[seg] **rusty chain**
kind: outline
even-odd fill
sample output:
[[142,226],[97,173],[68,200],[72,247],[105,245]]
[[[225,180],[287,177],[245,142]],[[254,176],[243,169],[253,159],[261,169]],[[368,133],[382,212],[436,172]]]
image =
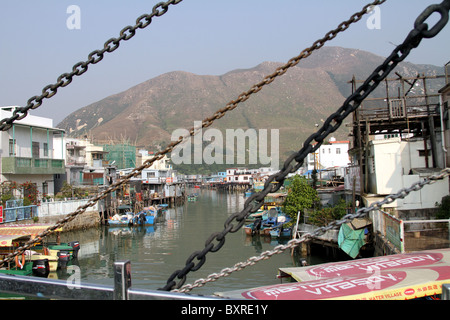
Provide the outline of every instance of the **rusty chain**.
[[42,105],[44,99],[49,99],[55,95],[56,95],[58,89],[69,85],[72,81],[74,76],[80,76],[86,72],[87,72],[89,64],[96,64],[102,60],[105,53],[111,53],[118,49],[121,41],[126,41],[134,37],[137,29],[143,29],[150,25],[153,18],[163,16],[168,10],[170,5],[176,5],[184,0],[170,0],[166,2],[160,2],[153,7],[151,14],[144,14],[137,18],[135,26],[128,26],[122,29],[118,38],[112,38],[105,42],[103,49],[91,52],[88,56],[88,60],[76,63],[72,68],[72,72],[63,74],[58,77],[56,83],[48,85],[42,89],[42,94],[39,96],[34,96],[29,99],[26,106],[21,108],[17,108],[13,113],[12,117],[3,119],[0,122],[0,130],[5,131],[10,129],[14,121],[21,120],[25,118],[28,114],[28,111],[36,109]]
[[[338,34],[348,29],[350,25],[359,21],[365,14],[369,12],[371,7],[383,4],[387,0],[377,0],[363,7],[361,11],[351,16],[348,20],[343,22],[335,29],[329,32],[322,38],[314,42],[312,46],[304,50],[297,56],[291,59],[284,65],[276,69],[274,73],[266,77],[259,83],[255,85],[248,91],[241,94],[237,99],[230,102],[224,108],[220,109],[211,117],[207,118],[202,121],[202,126],[198,128],[191,128],[188,135],[170,143],[164,150],[156,153],[154,157],[148,160],[142,165],[136,168],[126,176],[115,183],[98,195],[92,198],[84,205],[77,208],[77,210],[69,214],[52,226],[48,228],[31,240],[8,255],[2,260],[0,260],[0,266],[14,259],[14,257],[29,249],[34,245],[67,223],[71,221],[77,216],[85,212],[88,208],[93,206],[100,200],[106,198],[107,194],[118,189],[122,185],[130,181],[130,179],[140,174],[144,169],[148,168],[156,161],[161,159],[178,145],[195,135],[201,129],[211,126],[214,121],[223,117],[229,111],[234,109],[241,103],[249,99],[251,95],[257,93],[265,86],[271,83],[278,77],[286,73],[288,69],[295,66],[302,60],[308,57],[315,51],[324,46],[326,42],[330,41],[335,38]],[[168,4],[177,4],[183,0],[173,0],[165,3],[161,3],[155,6],[153,10],[159,13],[153,13],[149,16],[155,15],[159,16],[167,12]],[[143,15],[136,22],[141,22],[147,16]],[[111,38],[104,45],[114,42]],[[158,7],[162,7],[164,11],[157,11]],[[130,28],[125,27],[121,33],[123,33]],[[16,119],[10,118],[11,123]],[[0,128],[5,128],[3,123]],[[94,56],[93,52],[88,56]],[[213,238],[211,238],[207,241],[211,242]],[[224,241],[224,237],[221,244],[222,247]],[[220,249],[219,246],[216,251]]]
[[[439,5],[429,6],[415,21],[414,28],[401,45],[397,46],[390,56],[378,67],[374,71],[360,87],[351,95],[337,111],[328,117],[321,128],[304,142],[303,148],[289,157],[284,164],[283,169],[268,178],[262,191],[253,195],[245,202],[243,210],[230,216],[225,223],[223,231],[214,233],[208,238],[202,251],[195,251],[187,260],[184,268],[176,271],[170,276],[162,290],[170,291],[180,289],[186,280],[186,276],[189,272],[198,270],[206,261],[206,253],[211,252],[217,252],[224,244],[227,233],[235,233],[245,224],[245,220],[248,215],[257,211],[264,203],[266,195],[277,191],[281,188],[288,174],[296,171],[301,167],[306,156],[316,151],[320,147],[327,136],[339,128],[346,117],[357,109],[360,105],[396,67],[401,62],[409,55],[413,48],[417,48],[424,38],[431,38],[437,35],[448,23],[450,6],[450,0],[445,0]],[[431,30],[425,22],[433,13],[439,13],[442,17]],[[232,224],[233,220],[237,222],[236,226]],[[214,239],[219,244],[213,244]],[[175,282],[176,277],[180,282]],[[197,264],[193,261],[197,259]]]

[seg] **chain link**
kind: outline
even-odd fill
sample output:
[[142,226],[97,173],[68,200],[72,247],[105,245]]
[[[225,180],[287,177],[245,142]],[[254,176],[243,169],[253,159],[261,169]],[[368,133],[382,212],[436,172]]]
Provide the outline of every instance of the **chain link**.
[[[368,95],[375,90],[378,85],[385,79],[394,68],[408,56],[412,49],[417,48],[421,42],[423,38],[430,38],[429,28],[425,21],[434,12],[440,12],[441,18],[432,29],[434,36],[438,34],[448,22],[448,10],[450,10],[450,0],[446,0],[439,6],[433,6],[429,7],[417,18],[414,28],[409,34],[403,43],[397,47],[393,52],[368,78],[344,103],[338,111],[331,115],[324,123],[320,129],[306,140],[302,149],[293,155],[285,162],[282,170],[272,176],[266,181],[263,191],[253,195],[245,202],[243,210],[239,213],[235,213],[226,221],[223,233],[217,233],[216,239],[223,245],[225,235],[229,232],[233,233],[240,229],[245,223],[245,220],[248,215],[257,211],[264,203],[264,199],[267,194],[275,192],[280,189],[288,174],[294,172],[303,165],[303,161],[308,154],[314,152],[319,149],[326,137],[337,130],[348,115],[356,110]],[[168,290],[180,289],[185,282],[187,273],[194,269],[198,269],[193,261],[197,257],[200,261],[199,263],[204,264],[204,257],[210,249],[209,243],[207,242],[203,251],[195,251],[186,262],[184,269],[175,271],[169,278],[165,287],[160,290]],[[232,225],[233,219],[237,222],[236,226]],[[175,281],[175,277],[179,279],[178,285]],[[447,15],[441,13],[445,10],[447,11]]]
[[288,249],[292,249],[296,247],[300,244],[324,234],[327,231],[338,227],[357,218],[365,217],[370,211],[380,209],[383,205],[391,203],[399,199],[403,199],[412,192],[421,190],[424,186],[445,178],[450,176],[450,168],[446,168],[437,175],[434,175],[422,181],[417,182],[410,187],[401,190],[395,194],[388,195],[381,201],[375,202],[369,207],[360,209],[353,214],[349,214],[345,216],[340,220],[334,221],[327,226],[318,228],[312,233],[303,234],[300,238],[291,240],[287,244],[274,247],[274,249],[263,252],[258,256],[251,257],[244,262],[240,262],[229,268],[224,268],[218,273],[211,274],[204,279],[198,279],[192,284],[185,285],[179,289],[171,290],[174,292],[187,293],[196,288],[201,287],[210,282],[213,282],[223,277],[228,277],[232,272],[240,271],[249,266],[252,266],[261,261],[266,260],[277,254],[283,253]]
[[151,14],[144,14],[137,19],[135,26],[127,26],[120,31],[120,37],[116,38],[112,38],[105,42],[103,49],[91,52],[88,56],[88,60],[83,62],[79,62],[72,67],[72,72],[63,74],[59,76],[56,83],[48,85],[44,87],[40,96],[31,97],[27,102],[26,106],[15,110],[10,118],[5,118],[0,121],[0,131],[6,131],[10,129],[14,121],[21,120],[25,118],[30,110],[36,109],[42,105],[44,99],[49,99],[55,95],[56,95],[58,89],[69,85],[72,81],[74,76],[80,76],[86,72],[90,64],[96,64],[102,60],[106,52],[110,53],[116,50],[119,46],[121,41],[126,41],[132,38],[135,34],[137,29],[144,29],[152,22],[153,17],[159,17],[167,13],[170,5],[176,5],[184,0],[168,0],[170,1],[157,3],[153,8]]

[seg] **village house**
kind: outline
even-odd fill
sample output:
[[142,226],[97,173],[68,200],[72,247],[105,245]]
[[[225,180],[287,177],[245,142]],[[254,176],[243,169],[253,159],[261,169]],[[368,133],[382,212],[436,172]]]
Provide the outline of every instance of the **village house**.
[[258,173],[258,169],[232,168],[230,168],[226,170],[226,181],[227,183],[248,184],[252,184],[253,182],[253,176]]
[[331,137],[328,142],[324,142],[319,149],[312,153],[308,155],[306,163],[306,169],[307,171],[315,169],[319,170],[340,167],[347,167],[350,163],[350,159],[348,153],[350,141],[338,141],[333,137]]
[[[33,183],[41,195],[52,195],[55,193],[54,184],[54,178],[65,174],[65,164],[64,157],[60,154],[56,155],[54,137],[64,137],[64,130],[53,127],[53,119],[29,115],[25,119],[15,121],[11,128],[6,131],[0,131],[0,163],[1,171],[0,178],[1,182],[10,181],[14,181],[19,184],[27,182]],[[16,107],[11,106],[0,108],[0,116],[2,119],[11,117]]]
[[55,182],[59,187],[55,190],[59,190],[65,182],[73,186],[92,186],[109,185],[116,179],[116,172],[114,164],[107,161],[105,156],[107,152],[103,150],[103,147],[91,143],[87,138],[81,139],[66,137],[55,137],[55,154],[62,155],[65,159],[66,175],[59,179],[55,178]]

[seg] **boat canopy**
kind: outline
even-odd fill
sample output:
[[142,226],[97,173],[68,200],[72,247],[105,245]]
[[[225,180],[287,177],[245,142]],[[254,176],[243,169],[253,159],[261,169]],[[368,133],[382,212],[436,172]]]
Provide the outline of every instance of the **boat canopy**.
[[442,294],[442,284],[450,284],[450,249],[443,249],[417,252],[323,264],[305,267],[293,268],[279,268],[280,277],[290,277],[297,281],[245,290],[217,293],[223,297],[238,299],[275,300],[329,300],[333,299],[348,300],[407,300]]
[[[35,236],[41,233],[53,225],[47,224],[9,224],[7,225],[1,225],[0,228],[0,235],[28,235]],[[54,231],[58,232],[62,231],[62,227],[57,229]]]
[[13,245],[13,241],[22,240],[29,240],[30,236],[28,235],[0,235],[0,247],[12,247]]

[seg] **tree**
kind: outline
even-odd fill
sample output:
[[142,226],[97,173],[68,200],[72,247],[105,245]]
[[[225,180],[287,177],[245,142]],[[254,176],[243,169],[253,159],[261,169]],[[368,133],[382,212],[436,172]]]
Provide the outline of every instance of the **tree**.
[[309,217],[309,221],[313,224],[321,227],[326,226],[333,221],[340,219],[347,214],[347,208],[351,207],[351,205],[347,203],[342,199],[340,199],[337,205],[333,207],[329,206],[315,211],[311,213]]
[[285,201],[283,205],[283,210],[287,215],[291,217],[293,221],[296,221],[298,213],[304,214],[305,209],[310,209],[317,205],[320,201],[317,191],[310,186],[305,178],[297,175],[289,179],[290,183],[287,196]]

